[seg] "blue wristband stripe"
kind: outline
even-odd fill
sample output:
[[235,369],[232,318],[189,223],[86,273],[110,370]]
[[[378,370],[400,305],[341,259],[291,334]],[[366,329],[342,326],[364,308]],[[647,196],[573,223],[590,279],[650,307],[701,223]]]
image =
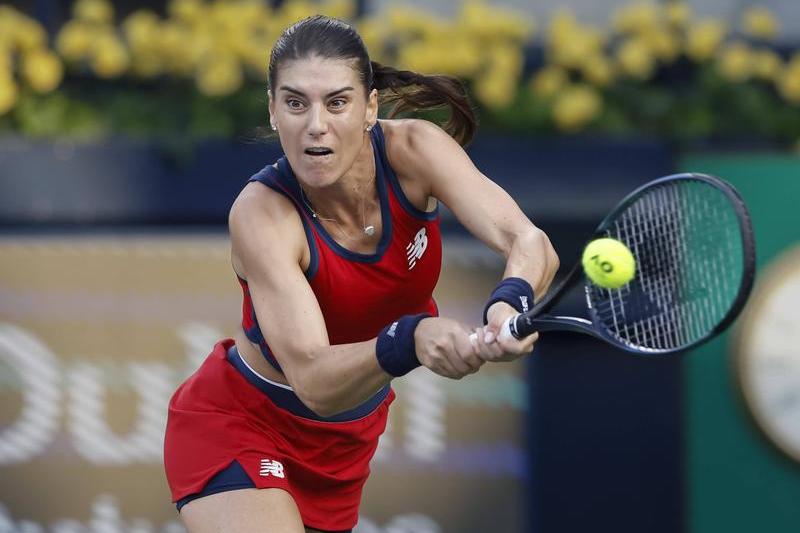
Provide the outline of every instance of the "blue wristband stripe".
[[414,335],[417,326],[422,319],[431,317],[426,313],[415,315],[408,315],[401,318],[384,328],[377,337],[376,354],[379,364],[384,371],[395,377],[402,376],[421,365],[416,355]]
[[483,318],[485,324],[489,323],[487,316],[490,306],[499,301],[502,301],[508,304],[520,313],[526,312],[533,306],[534,298],[533,290],[530,284],[526,280],[516,277],[509,277],[501,281],[493,291],[484,309]]

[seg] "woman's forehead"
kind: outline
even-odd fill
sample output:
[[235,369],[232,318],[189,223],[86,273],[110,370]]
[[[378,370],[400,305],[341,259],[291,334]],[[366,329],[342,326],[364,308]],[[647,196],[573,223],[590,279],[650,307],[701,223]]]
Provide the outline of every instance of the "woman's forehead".
[[322,58],[316,55],[312,57],[290,60],[281,65],[277,74],[277,91],[287,87],[307,93],[318,93],[326,94],[347,87],[358,88],[363,84],[355,67],[356,63],[354,59],[336,59]]

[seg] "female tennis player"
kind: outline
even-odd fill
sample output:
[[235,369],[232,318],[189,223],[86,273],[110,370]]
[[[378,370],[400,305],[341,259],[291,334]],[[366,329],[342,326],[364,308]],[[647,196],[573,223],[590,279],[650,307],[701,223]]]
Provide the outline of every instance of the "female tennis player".
[[[176,392],[170,403],[164,461],[173,498],[190,532],[346,532],[356,525],[363,486],[394,395],[389,383],[419,366],[455,380],[477,371],[487,361],[509,360],[530,353],[536,338],[501,340],[496,337],[503,320],[532,304],[534,294],[544,294],[559,264],[547,237],[527,219],[511,198],[475,168],[460,145],[470,141],[476,123],[461,84],[452,78],[399,71],[370,61],[362,40],[351,26],[319,15],[288,28],[274,45],[268,66],[270,124],[277,131],[285,156],[252,177],[233,205],[229,218],[233,265],[244,293],[242,328],[235,339],[219,342],[203,365]],[[504,278],[490,297],[485,314],[486,325],[474,329],[438,315],[432,295],[441,267],[441,243],[437,202],[444,202],[473,235],[507,258]],[[425,120],[377,120],[379,91],[407,110],[449,106],[453,116],[445,131]]]

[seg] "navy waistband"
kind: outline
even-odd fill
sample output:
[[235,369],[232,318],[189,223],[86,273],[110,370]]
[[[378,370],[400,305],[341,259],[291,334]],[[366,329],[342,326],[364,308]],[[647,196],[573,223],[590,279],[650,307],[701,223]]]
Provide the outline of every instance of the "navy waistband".
[[245,362],[234,345],[229,348],[227,354],[228,360],[248,382],[263,392],[279,407],[301,417],[324,422],[344,422],[356,420],[365,417],[375,410],[383,401],[389,393],[390,385],[386,386],[362,404],[352,409],[330,417],[321,417],[308,408],[297,396],[291,387],[269,380],[258,374]]

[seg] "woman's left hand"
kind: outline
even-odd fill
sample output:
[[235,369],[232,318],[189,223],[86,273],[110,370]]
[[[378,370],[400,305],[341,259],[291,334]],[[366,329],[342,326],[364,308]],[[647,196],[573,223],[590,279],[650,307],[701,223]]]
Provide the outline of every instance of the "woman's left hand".
[[539,337],[538,332],[517,341],[512,335],[501,339],[499,334],[503,325],[508,318],[515,316],[519,313],[511,306],[502,301],[494,303],[489,309],[487,315],[488,322],[486,326],[476,328],[473,338],[481,358],[488,362],[506,362],[515,360],[520,357],[531,353],[535,343]]

